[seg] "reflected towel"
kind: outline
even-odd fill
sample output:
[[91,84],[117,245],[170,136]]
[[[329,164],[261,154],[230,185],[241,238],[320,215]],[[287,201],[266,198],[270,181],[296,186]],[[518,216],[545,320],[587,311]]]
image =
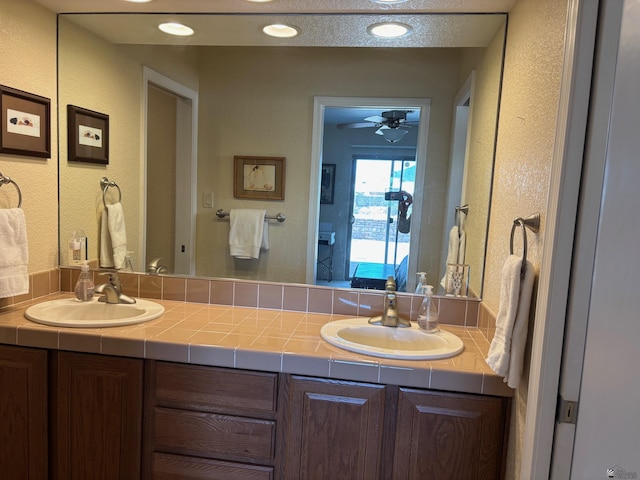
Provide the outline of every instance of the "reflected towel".
[[533,266],[530,261],[526,262],[524,278],[521,278],[522,257],[515,255],[510,255],[503,265],[499,306],[496,321],[496,329],[486,361],[493,371],[497,374],[504,377],[504,381],[510,388],[516,388],[519,384],[522,373],[529,318],[529,314],[535,274]]
[[258,209],[230,209],[230,227],[229,238],[230,254],[235,257],[244,259],[259,258],[260,248],[267,250],[269,246],[267,229],[265,225],[265,219],[266,211]]
[[442,278],[440,284],[444,289],[446,285],[446,268],[447,264],[464,264],[465,259],[466,241],[466,236],[465,232],[454,225],[450,230],[449,235],[448,249],[445,266],[445,274]]
[[7,209],[0,209],[0,298],[4,298],[29,293],[28,260],[28,247],[25,216],[22,208],[11,208]]
[[107,268],[122,268],[127,253],[126,232],[123,209],[121,203],[108,204],[103,212],[101,221],[100,266]]

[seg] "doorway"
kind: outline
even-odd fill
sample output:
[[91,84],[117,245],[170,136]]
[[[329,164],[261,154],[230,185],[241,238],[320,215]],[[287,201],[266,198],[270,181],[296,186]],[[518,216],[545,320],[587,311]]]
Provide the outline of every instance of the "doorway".
[[158,266],[168,273],[195,275],[195,227],[196,205],[197,141],[198,93],[152,70],[144,67],[144,127],[145,137],[143,158],[145,179],[141,202],[145,206],[141,223],[143,227],[141,260],[143,269],[153,260],[159,258]]
[[[430,100],[426,99],[398,98],[318,97],[314,98],[314,114],[312,148],[311,180],[309,196],[309,226],[306,275],[307,283],[316,284],[326,282],[332,285],[349,286],[350,226],[354,159],[410,160],[415,162],[415,183],[411,216],[412,222],[406,266],[407,292],[415,288],[415,274],[419,260],[420,228],[423,202]],[[391,141],[372,125],[367,128],[335,128],[337,124],[354,122],[371,121],[369,116],[382,116],[386,113],[391,114],[395,110],[410,112],[415,128],[409,128],[415,137],[409,142],[411,135]],[[330,203],[321,202],[321,175],[324,169],[335,164],[335,192]],[[333,258],[325,261],[326,248],[319,245],[321,237],[335,234],[335,243],[331,248]],[[332,123],[328,118],[337,110],[359,110],[357,117],[349,119],[342,118]],[[326,142],[329,136],[348,131],[352,133],[331,143]],[[332,265],[331,276],[326,274],[326,265]],[[388,264],[394,264],[392,256]],[[395,246],[387,251],[395,251]],[[382,261],[387,261],[384,255]]]
[[[353,162],[351,216],[348,238],[348,264],[349,278],[353,278],[356,268],[369,264],[380,271],[381,275],[394,275],[396,267],[410,254],[410,234],[411,204],[415,189],[415,175],[416,165],[415,158],[382,158],[355,158]],[[402,209],[406,218],[399,223]]]

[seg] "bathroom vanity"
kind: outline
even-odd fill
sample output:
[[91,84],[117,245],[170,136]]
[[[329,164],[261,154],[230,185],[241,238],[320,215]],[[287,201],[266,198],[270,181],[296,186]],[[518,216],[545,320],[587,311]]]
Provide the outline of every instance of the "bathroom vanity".
[[[260,323],[262,315],[273,319],[277,312],[228,307],[225,313],[218,307],[165,302],[166,315],[143,326],[102,329],[60,329],[33,324],[20,317],[24,308],[0,314],[0,409],[5,423],[0,429],[0,466],[8,478],[42,478],[167,479],[172,478],[261,479],[497,479],[502,478],[510,403],[509,390],[501,388],[484,368],[474,363],[473,341],[456,360],[390,362],[344,352],[319,340],[313,352],[293,351],[295,342],[311,342],[315,331],[311,323],[295,327],[287,348],[276,341],[231,348],[208,345],[196,335],[180,341],[178,329],[187,330],[189,318],[196,322],[195,308],[205,309],[208,320]],[[306,317],[305,322],[321,321],[319,316]],[[275,321],[286,321],[284,311]],[[327,365],[326,375],[317,367]]]

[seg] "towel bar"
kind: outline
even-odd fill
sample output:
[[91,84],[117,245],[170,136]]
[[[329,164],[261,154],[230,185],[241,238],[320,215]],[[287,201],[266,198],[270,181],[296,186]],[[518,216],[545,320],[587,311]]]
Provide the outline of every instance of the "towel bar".
[[114,181],[109,181],[108,177],[101,177],[100,184],[102,189],[103,195],[103,203],[105,207],[107,206],[106,197],[107,190],[111,187],[115,187],[118,192],[118,197],[117,204],[122,200],[122,194],[120,188]]
[[[272,220],[276,220],[281,223],[285,221],[286,220],[286,216],[281,213],[276,214],[278,215],[273,216],[269,215],[265,215],[265,219]],[[225,212],[224,209],[217,209],[216,214],[219,218],[223,218],[229,216],[229,212]]]
[[13,184],[17,191],[18,195],[18,208],[21,208],[22,202],[22,194],[20,189],[17,183],[9,177],[3,175],[0,171],[0,186],[11,183],[12,184]]
[[523,240],[523,251],[522,260],[521,275],[524,275],[526,266],[527,246],[527,238],[526,229],[528,229],[535,233],[539,232],[540,222],[540,214],[535,214],[526,218],[518,217],[513,222],[510,238],[510,254],[513,255],[513,251],[514,235],[516,227],[520,226],[522,230]]

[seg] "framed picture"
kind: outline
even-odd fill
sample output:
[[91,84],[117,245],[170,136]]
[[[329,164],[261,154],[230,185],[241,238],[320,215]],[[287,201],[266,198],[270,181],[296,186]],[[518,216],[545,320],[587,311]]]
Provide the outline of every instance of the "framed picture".
[[322,164],[321,179],[320,202],[322,204],[334,204],[335,177],[336,164]]
[[8,87],[0,84],[0,105],[1,117],[0,153],[51,158],[50,99]]
[[67,110],[68,132],[68,161],[73,161],[94,163],[107,165],[109,162],[109,117],[108,115],[71,105],[67,105]]
[[234,197],[239,198],[263,199],[278,200],[284,200],[285,184],[285,157],[256,157],[234,156]]

